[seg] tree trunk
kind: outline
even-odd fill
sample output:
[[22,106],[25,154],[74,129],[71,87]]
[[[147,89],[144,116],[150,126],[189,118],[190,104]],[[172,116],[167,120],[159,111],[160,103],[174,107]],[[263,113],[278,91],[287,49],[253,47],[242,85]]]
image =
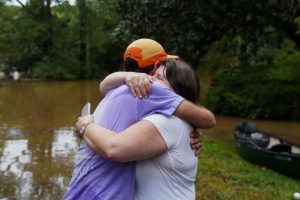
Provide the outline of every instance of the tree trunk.
[[79,13],[79,58],[80,64],[79,77],[84,79],[85,75],[86,59],[87,55],[86,48],[87,48],[86,39],[86,15],[85,11],[86,5],[85,0],[78,0],[77,2]]

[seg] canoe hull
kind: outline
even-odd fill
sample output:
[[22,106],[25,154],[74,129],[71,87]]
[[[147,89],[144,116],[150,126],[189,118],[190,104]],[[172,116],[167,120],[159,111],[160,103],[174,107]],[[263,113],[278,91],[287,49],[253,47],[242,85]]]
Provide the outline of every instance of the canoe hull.
[[247,160],[252,163],[260,165],[271,169],[282,174],[295,178],[300,179],[300,157],[293,156],[286,154],[279,154],[267,151],[257,149],[250,147],[249,146],[249,145],[245,143],[240,141],[236,141],[236,145],[237,151],[240,156],[246,160]]
[[268,168],[285,175],[298,179],[300,179],[300,147],[286,140],[265,132],[257,130],[255,124],[251,123],[244,122],[239,124],[235,127],[234,134],[236,144],[236,148],[239,155],[246,160],[255,164]]

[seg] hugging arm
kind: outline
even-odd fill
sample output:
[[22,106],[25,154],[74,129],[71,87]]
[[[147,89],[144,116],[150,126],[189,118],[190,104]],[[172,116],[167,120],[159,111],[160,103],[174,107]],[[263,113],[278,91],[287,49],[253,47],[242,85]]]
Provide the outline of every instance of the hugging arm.
[[[158,155],[163,153],[167,150],[167,146],[164,140],[155,126],[151,122],[144,120],[142,120],[129,127],[123,131],[117,134],[113,131],[104,128],[93,123],[87,126],[85,133],[83,137],[87,144],[98,154],[109,160],[124,162],[126,161],[141,160],[150,158]],[[82,123],[82,118],[79,119],[76,124],[76,128],[78,129]]]
[[[150,88],[150,84],[152,80],[149,75],[143,73],[127,72],[116,72],[111,74],[104,79],[100,84],[100,90],[102,95],[107,93],[108,91],[125,83],[129,86],[132,94],[139,97],[142,96],[144,97],[150,94],[151,90]],[[179,117],[187,121],[193,125],[198,128],[205,129],[212,128],[216,123],[216,121],[213,113],[205,107],[198,105],[186,100],[184,100],[177,108],[174,114]]]
[[211,111],[206,108],[199,105],[197,105],[189,101],[185,100],[183,101],[182,101],[175,111],[175,115],[187,121],[193,125],[198,128],[206,129],[214,127],[214,126],[216,122],[214,115]]
[[146,97],[150,95],[151,91],[150,83],[152,82],[152,77],[144,73],[126,72],[116,72],[109,75],[100,83],[99,87],[101,95],[104,96],[108,91],[117,87],[123,84],[127,84],[133,96],[137,96],[140,98]]

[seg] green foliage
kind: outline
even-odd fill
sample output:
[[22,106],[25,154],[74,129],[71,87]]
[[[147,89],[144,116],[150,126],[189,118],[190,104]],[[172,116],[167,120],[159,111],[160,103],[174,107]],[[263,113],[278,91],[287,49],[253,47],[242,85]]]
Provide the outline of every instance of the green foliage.
[[[54,77],[70,77],[78,79],[96,78],[119,69],[121,65],[124,48],[133,40],[142,37],[146,37],[155,39],[162,43],[167,52],[179,55],[195,67],[204,64],[210,73],[243,63],[251,65],[270,64],[276,56],[276,50],[287,37],[296,45],[290,49],[299,49],[300,45],[299,23],[300,9],[299,1],[283,1],[276,0],[260,1],[256,0],[252,1],[241,0],[225,1],[214,0],[210,1],[201,1],[150,0],[146,1],[120,0],[107,0],[103,1],[91,0],[77,0],[75,5],[71,5],[66,1],[58,1],[50,6],[55,0],[33,0],[21,6],[10,6],[0,3],[0,62],[8,67],[27,72],[29,76]],[[48,76],[50,67],[44,67],[48,64],[60,68],[59,72],[72,73],[67,75],[53,76]],[[285,71],[280,72],[275,70],[272,75],[285,73]],[[294,75],[286,74],[286,78]],[[45,76],[41,75],[45,69]],[[235,97],[233,101],[240,101]]]
[[0,22],[1,26],[0,33],[0,59],[2,63],[8,66],[13,66],[18,68],[22,67],[21,63],[25,66],[31,62],[26,62],[27,60],[23,58],[27,55],[27,57],[31,57],[34,53],[36,49],[31,38],[27,34],[25,25],[23,22],[27,20],[22,18],[22,13],[18,7],[13,6],[7,7],[7,6],[0,7],[1,11],[0,12]]
[[218,1],[219,0],[205,1],[176,1],[172,0],[162,1],[152,0],[146,1],[120,0],[116,0],[116,8],[121,15],[121,19],[115,31],[120,40],[131,41],[140,37],[149,37],[157,40],[163,44],[169,52],[178,54],[183,58],[194,64],[198,65],[212,43],[225,38],[230,46],[239,37],[238,52],[239,58],[242,62],[246,62],[252,64],[262,61],[267,62],[271,62],[274,56],[273,49],[276,49],[286,37],[290,38],[300,48],[300,36],[297,32],[295,19],[300,16],[300,1],[281,1],[277,0],[261,1],[256,0],[252,1],[242,0]]
[[[239,64],[238,50],[239,46],[239,38],[237,38],[229,43],[228,42],[228,38],[223,38],[222,40],[212,43],[209,48],[206,54],[202,57],[200,66],[201,66],[200,70],[202,69],[201,68],[208,72],[213,73],[218,71],[221,70],[235,66]],[[202,77],[201,74],[200,77]]]
[[[80,78],[98,78],[103,77],[103,73],[104,74],[110,73],[119,69],[122,63],[122,53],[124,50],[124,45],[119,41],[115,40],[114,36],[111,33],[116,24],[117,16],[115,12],[112,8],[112,1],[88,1],[84,4],[83,2],[79,1],[77,6],[79,14],[79,18],[77,22],[76,27],[79,31],[79,43],[80,47],[79,58],[81,58],[81,67],[85,67],[80,70],[86,76]],[[86,20],[84,23],[80,22],[84,19]],[[82,48],[85,45],[85,53]],[[84,10],[87,12],[82,12],[79,10]],[[81,33],[82,29],[84,31]]]
[[[299,68],[300,60],[300,53],[295,51],[290,54],[282,55],[275,59],[273,63],[269,64],[260,64],[252,66],[246,65],[242,65],[226,70],[214,80],[211,88],[206,99],[206,105],[212,109],[215,113],[238,116],[256,119],[257,118],[279,119],[288,120],[300,120],[300,72]],[[283,47],[286,53],[287,47]]]
[[300,33],[300,17],[297,17],[295,20],[295,22],[297,26],[297,30],[296,34],[299,35]]
[[66,53],[62,55],[56,55],[58,56],[54,58],[56,59],[50,58],[45,58],[42,61],[35,64],[32,70],[31,75],[33,78],[42,79],[47,79],[64,80],[77,79],[78,75],[78,71],[79,65],[77,61],[70,54],[69,58]]
[[9,68],[6,66],[2,64],[0,64],[0,72],[3,72],[7,74],[9,73]]
[[52,27],[52,33],[53,33],[51,37],[52,45],[49,55],[41,57],[43,58],[32,65],[32,69],[29,74],[34,78],[45,79],[77,79],[79,71],[78,52],[76,41],[77,35],[71,28],[75,26],[76,20],[76,10],[71,6],[67,2],[60,5],[52,8],[52,20],[55,21],[55,26]]
[[0,63],[12,69],[13,68],[27,73],[29,77],[53,79],[75,79],[98,78],[110,72],[115,71],[120,68],[123,49],[124,45],[115,39],[111,33],[116,23],[117,16],[111,8],[111,1],[81,1],[82,3],[75,6],[71,5],[67,1],[50,6],[51,1],[38,0],[34,0],[20,7],[16,6],[0,6]]

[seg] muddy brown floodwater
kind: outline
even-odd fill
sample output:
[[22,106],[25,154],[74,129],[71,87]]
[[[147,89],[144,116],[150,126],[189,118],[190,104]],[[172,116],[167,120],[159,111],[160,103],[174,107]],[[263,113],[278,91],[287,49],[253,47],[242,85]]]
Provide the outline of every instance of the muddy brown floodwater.
[[[60,199],[65,191],[69,183],[78,146],[79,140],[74,136],[73,129],[73,125],[80,112],[81,107],[88,101],[92,103],[92,109],[94,109],[100,100],[100,95],[98,89],[99,81],[66,81],[62,82],[56,81],[28,81],[14,82],[9,81],[5,82],[0,82],[0,180],[1,184],[0,191],[0,199],[20,199],[24,200],[43,199]],[[260,128],[291,140],[300,145],[300,123],[296,122],[291,122],[260,120],[252,120]],[[204,132],[213,138],[222,142],[227,145],[233,145],[233,140],[232,131],[236,123],[249,120],[245,119],[221,116],[217,116],[217,125],[212,129]]]

